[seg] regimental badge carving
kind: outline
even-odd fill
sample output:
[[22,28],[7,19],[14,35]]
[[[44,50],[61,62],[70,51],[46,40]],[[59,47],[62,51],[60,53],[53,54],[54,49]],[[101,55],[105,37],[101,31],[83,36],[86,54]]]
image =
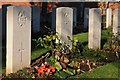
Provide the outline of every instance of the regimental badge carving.
[[65,16],[64,20],[65,24],[68,24],[70,19],[69,20],[70,16],[69,12],[64,11],[63,14],[64,18]]
[[18,23],[21,28],[23,28],[25,24],[27,19],[25,15],[25,12],[24,11],[20,11],[18,14]]

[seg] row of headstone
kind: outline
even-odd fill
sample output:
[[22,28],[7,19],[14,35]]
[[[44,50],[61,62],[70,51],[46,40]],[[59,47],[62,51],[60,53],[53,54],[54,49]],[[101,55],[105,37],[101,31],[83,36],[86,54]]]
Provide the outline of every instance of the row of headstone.
[[[7,10],[7,48],[6,73],[7,74],[15,72],[20,69],[24,67],[28,67],[30,66],[31,56],[31,22],[32,18],[31,13],[31,9],[30,7],[20,6],[9,6]],[[73,16],[74,12],[73,8],[65,7],[60,7],[56,9],[56,32],[58,32],[60,36],[59,37],[61,38],[61,42],[66,44],[70,46],[71,49],[72,47],[72,42],[67,39],[67,37],[68,35],[71,39],[72,41],[73,29]],[[89,15],[92,15],[90,16],[89,17],[89,42],[88,47],[94,49],[100,49],[101,47],[101,9],[95,8],[91,8],[93,9],[89,9]],[[114,15],[114,19],[115,21],[113,23],[116,29],[113,29],[116,31],[117,29],[117,33],[120,29],[119,30],[120,25],[119,22],[120,18],[118,17],[120,17],[119,12],[120,14],[120,10],[116,10]]]
[[[106,12],[106,28],[108,28],[112,26],[112,9],[110,8],[108,8]],[[89,8],[85,8],[84,11],[84,29],[86,32],[89,28]]]

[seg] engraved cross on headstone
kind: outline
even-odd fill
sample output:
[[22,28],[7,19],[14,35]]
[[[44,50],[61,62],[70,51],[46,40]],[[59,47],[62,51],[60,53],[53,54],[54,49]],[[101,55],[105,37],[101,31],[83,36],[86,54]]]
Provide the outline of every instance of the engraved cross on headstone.
[[21,63],[22,61],[22,54],[25,49],[24,49],[21,41],[21,48],[19,49],[21,56]]

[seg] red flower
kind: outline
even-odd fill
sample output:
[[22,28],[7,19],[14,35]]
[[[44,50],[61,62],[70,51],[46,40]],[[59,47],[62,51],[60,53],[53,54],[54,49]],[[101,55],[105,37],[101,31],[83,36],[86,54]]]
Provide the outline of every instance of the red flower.
[[51,76],[53,72],[54,73],[55,72],[55,68],[52,66],[43,64],[43,65],[38,68],[37,71],[38,69],[38,74],[46,75],[47,76]]
[[40,66],[40,68],[38,68],[38,74],[44,74],[45,70],[45,66]]
[[49,66],[50,70],[54,73],[55,72],[55,68],[53,66]]

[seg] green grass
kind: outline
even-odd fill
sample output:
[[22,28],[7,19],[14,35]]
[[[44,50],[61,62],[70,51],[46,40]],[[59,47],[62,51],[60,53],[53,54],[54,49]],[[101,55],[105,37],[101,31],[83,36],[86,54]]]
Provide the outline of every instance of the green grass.
[[31,60],[35,59],[39,57],[48,51],[49,51],[49,49],[43,48],[39,49],[36,49],[32,51],[31,59],[33,59]]
[[99,67],[95,69],[90,73],[87,72],[80,75],[72,76],[72,78],[120,78],[120,73],[119,75],[120,71],[119,69],[120,65],[120,60],[118,61],[116,61],[103,66]]
[[[88,32],[84,33],[80,33],[73,36],[75,40],[76,39],[79,40],[81,42],[88,42]],[[109,29],[107,30],[102,30],[101,34],[101,38],[104,39],[105,39],[107,35],[106,34],[106,33],[112,31]]]
[[[73,36],[73,38],[78,40],[82,43],[83,43],[84,46],[87,46],[88,44],[88,32],[84,33],[80,33]],[[102,30],[101,33],[101,42],[102,48],[104,46],[106,42],[107,37],[106,33],[107,35],[107,32],[111,32],[111,29],[107,29],[109,30]]]

